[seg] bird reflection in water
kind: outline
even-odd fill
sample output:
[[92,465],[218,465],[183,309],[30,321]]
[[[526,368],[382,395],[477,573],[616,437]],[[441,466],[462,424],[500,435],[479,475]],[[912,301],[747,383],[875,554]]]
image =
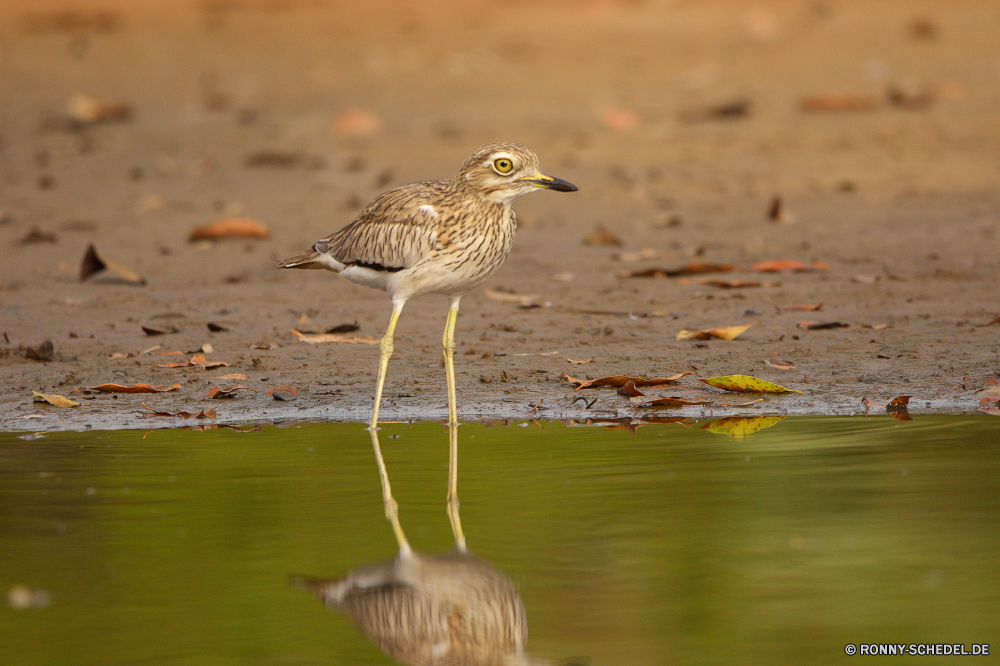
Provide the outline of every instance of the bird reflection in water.
[[381,479],[385,512],[398,540],[399,553],[396,559],[359,568],[344,578],[335,580],[297,578],[294,583],[348,615],[364,635],[394,660],[412,666],[539,666],[548,663],[526,654],[527,620],[523,604],[512,582],[491,564],[468,552],[460,523],[457,490],[457,424],[449,424],[449,474],[447,510],[456,542],[456,549],[449,553],[426,555],[413,552],[398,520],[398,506],[393,497],[376,429],[369,430]]

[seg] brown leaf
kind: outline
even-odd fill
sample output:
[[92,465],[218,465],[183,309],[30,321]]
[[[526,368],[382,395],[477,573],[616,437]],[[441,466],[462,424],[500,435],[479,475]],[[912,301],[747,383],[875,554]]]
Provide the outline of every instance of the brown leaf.
[[769,287],[780,286],[781,282],[769,282],[749,281],[738,279],[727,280],[715,279],[701,279],[698,284],[702,284],[726,288]]
[[237,385],[227,389],[221,389],[214,387],[210,388],[205,397],[210,399],[233,398],[239,390],[249,390],[253,392],[257,392],[255,390],[245,385]]
[[218,380],[247,380],[247,375],[240,373],[232,373],[217,377]]
[[780,307],[780,311],[816,311],[820,310],[823,304],[821,303],[818,304],[802,303],[800,304],[794,304]]
[[137,383],[131,386],[127,386],[114,383],[106,383],[96,386],[88,387],[89,390],[112,393],[159,393],[173,391],[181,388],[181,384],[176,383],[164,388],[162,384],[155,386],[144,383]]
[[181,329],[173,326],[165,327],[157,327],[142,325],[141,327],[147,336],[152,336],[176,333]]
[[142,286],[146,284],[146,280],[133,271],[100,255],[93,244],[90,244],[83,258],[80,271],[80,281],[83,282],[92,276],[107,270],[114,276],[110,281]]
[[143,417],[176,417],[189,418],[193,417],[198,419],[209,418],[217,418],[217,413],[214,409],[208,408],[204,409],[197,414],[189,412],[180,412],[174,413],[158,411],[152,409],[143,401],[141,406],[150,411],[141,413]]
[[991,320],[983,324],[978,324],[974,326],[978,327],[985,327],[993,324],[997,324],[1000,323],[1000,315],[998,315]]
[[640,391],[636,388],[634,380],[630,380],[618,389],[617,392],[619,395],[632,396],[645,396],[645,394]]
[[663,378],[653,378],[633,377],[622,375],[605,377],[593,380],[581,379],[574,378],[565,373],[560,375],[570,383],[577,384],[576,390],[605,386],[610,387],[621,387],[631,381],[635,387],[644,387],[675,383],[682,377],[693,374],[690,372],[683,372],[671,377]]
[[871,399],[866,396],[862,399],[866,407],[866,417],[873,410],[884,410],[898,420],[908,421],[912,420],[908,413],[907,405],[911,396],[898,396],[894,398],[887,403],[881,403]]
[[218,367],[228,367],[228,363],[219,361],[209,362],[203,354],[197,354],[190,359],[191,364],[200,366],[205,370],[212,369]]
[[268,344],[263,344],[255,343],[250,346],[250,349],[261,350],[273,350],[279,348],[279,341],[275,340]]
[[738,270],[739,266],[727,264],[723,264],[704,262],[692,262],[675,269],[653,268],[640,271],[622,271],[618,273],[619,277],[625,278],[636,277],[672,277],[708,273],[729,272]]
[[509,303],[515,303],[521,308],[528,309],[537,307],[541,307],[543,303],[540,296],[536,294],[528,295],[521,295],[497,291],[489,288],[485,288],[482,293],[491,300]]
[[115,352],[108,356],[109,361],[110,360],[125,359],[130,357],[130,354],[126,353],[119,352]]
[[281,386],[277,386],[273,388],[266,392],[266,395],[272,395],[276,391],[283,391],[293,393],[297,395],[297,391],[293,388],[289,386],[283,385]]
[[597,225],[594,231],[584,237],[583,244],[592,246],[599,245],[608,245],[621,246],[623,242],[620,236],[616,233],[606,228],[601,225]]
[[269,237],[269,229],[264,225],[254,220],[247,218],[230,218],[216,221],[208,225],[193,229],[189,236],[189,240],[193,241],[197,240],[233,237],[250,237],[265,238]]
[[328,334],[305,334],[293,329],[290,331],[297,336],[300,342],[312,344],[317,344],[333,342],[356,344],[362,344],[379,345],[381,340],[370,337],[345,337],[340,335]]
[[801,107],[804,111],[811,112],[831,111],[838,112],[854,112],[871,110],[875,106],[874,101],[871,97],[860,95],[852,95],[835,92],[831,92],[806,97],[802,99]]
[[868,324],[851,324],[837,321],[829,322],[799,321],[796,325],[800,328],[810,330],[819,330],[841,328],[865,328],[879,330],[886,328],[889,324],[878,324],[874,325]]
[[676,340],[705,340],[715,338],[726,340],[733,340],[751,327],[759,324],[759,321],[746,325],[741,325],[709,329],[698,331],[681,330],[676,335]]
[[593,362],[596,357],[591,357],[587,359],[578,360],[566,358],[568,362],[574,365],[580,365],[587,364]]
[[630,402],[636,407],[679,407],[691,405],[697,405],[710,404],[710,401],[690,401],[675,397],[655,396],[649,396],[647,397],[636,397],[630,398]]

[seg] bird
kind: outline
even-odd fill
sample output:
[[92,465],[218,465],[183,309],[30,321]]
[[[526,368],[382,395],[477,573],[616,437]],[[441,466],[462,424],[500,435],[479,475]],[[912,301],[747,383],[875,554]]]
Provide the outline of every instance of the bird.
[[316,242],[308,252],[280,261],[279,268],[327,269],[352,282],[386,291],[392,300],[392,311],[386,331],[380,343],[380,360],[370,427],[376,429],[388,362],[393,352],[393,333],[403,307],[409,299],[429,294],[444,294],[450,301],[442,342],[448,398],[449,423],[457,423],[457,404],[453,358],[455,346],[454,331],[461,298],[486,280],[503,264],[511,249],[517,224],[512,202],[520,196],[543,189],[565,192],[578,191],[576,185],[540,172],[538,156],[524,145],[504,142],[487,144],[473,152],[463,163],[454,180],[436,180],[404,185],[377,196],[352,223]]
[[400,549],[395,559],[360,567],[341,579],[329,579],[295,576],[290,581],[296,588],[312,593],[329,607],[341,610],[372,643],[396,661],[409,666],[548,666],[548,662],[532,656],[526,650],[528,627],[525,607],[512,581],[492,564],[468,551],[461,526],[456,495],[451,501],[457,480],[457,424],[449,424],[450,449],[448,514],[455,539],[455,549],[446,553],[424,554],[412,550],[399,522],[397,503],[393,496],[376,429],[369,429],[380,477],[386,516],[393,528]]

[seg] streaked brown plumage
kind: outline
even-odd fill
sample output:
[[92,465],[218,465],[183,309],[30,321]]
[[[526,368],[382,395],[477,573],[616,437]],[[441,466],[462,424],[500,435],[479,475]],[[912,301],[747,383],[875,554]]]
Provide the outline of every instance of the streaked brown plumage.
[[411,552],[394,560],[360,568],[340,580],[297,579],[295,583],[348,615],[365,636],[394,660],[412,666],[510,666],[546,663],[535,659],[525,652],[528,630],[524,606],[512,582],[489,563],[464,550],[444,554],[426,555]]
[[353,282],[388,291],[393,303],[393,314],[381,344],[380,367],[371,426],[376,427],[386,368],[392,349],[392,334],[399,315],[407,299],[433,293],[446,295],[451,302],[443,339],[449,402],[449,422],[457,422],[453,364],[454,326],[461,297],[485,281],[505,260],[511,248],[517,220],[510,204],[519,196],[538,189],[576,191],[575,185],[540,173],[536,156],[528,147],[511,143],[493,143],[478,149],[467,159],[453,181],[431,181],[402,186],[378,196],[352,223],[316,243],[309,252],[279,262],[281,268],[326,268]]

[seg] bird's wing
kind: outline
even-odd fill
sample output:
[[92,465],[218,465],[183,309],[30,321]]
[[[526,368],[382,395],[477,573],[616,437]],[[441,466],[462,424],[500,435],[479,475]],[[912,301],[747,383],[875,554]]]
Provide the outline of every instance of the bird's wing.
[[313,245],[317,252],[326,253],[345,265],[361,265],[382,270],[400,270],[413,266],[437,246],[437,229],[441,216],[437,211],[436,205],[448,185],[444,180],[403,186],[382,194],[364,209],[355,221]]

